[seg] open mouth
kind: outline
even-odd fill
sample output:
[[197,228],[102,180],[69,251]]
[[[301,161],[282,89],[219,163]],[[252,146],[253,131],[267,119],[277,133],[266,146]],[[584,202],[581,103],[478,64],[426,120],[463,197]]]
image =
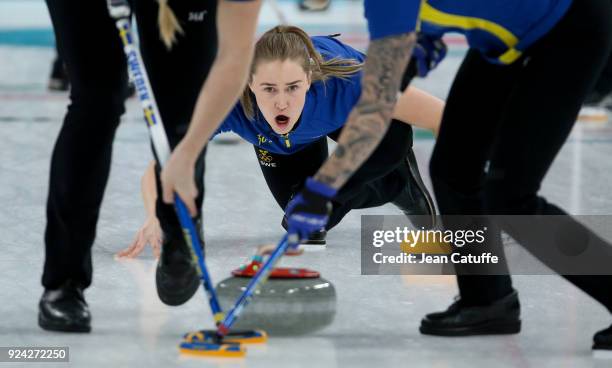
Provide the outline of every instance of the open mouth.
[[287,126],[287,125],[289,122],[289,117],[284,115],[278,115],[275,117],[275,121],[278,126],[283,127]]

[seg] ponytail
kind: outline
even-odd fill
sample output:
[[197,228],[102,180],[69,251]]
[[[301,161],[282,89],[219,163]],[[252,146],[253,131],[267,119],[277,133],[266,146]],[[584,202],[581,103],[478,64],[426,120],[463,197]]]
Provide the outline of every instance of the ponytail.
[[168,0],[158,0],[159,5],[158,20],[158,24],[160,33],[160,37],[163,42],[168,50],[170,50],[176,41],[176,34],[185,34],[176,16],[168,4]]

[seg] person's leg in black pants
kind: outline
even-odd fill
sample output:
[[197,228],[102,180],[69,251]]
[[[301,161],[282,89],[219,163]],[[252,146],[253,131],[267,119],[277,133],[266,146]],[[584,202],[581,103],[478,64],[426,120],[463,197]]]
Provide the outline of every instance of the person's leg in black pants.
[[[431,158],[430,171],[435,194],[441,215],[481,215],[484,209],[483,192],[485,177],[485,166],[493,143],[497,128],[496,121],[500,119],[501,112],[511,90],[511,83],[517,72],[518,66],[504,66],[494,65],[485,60],[477,50],[469,50],[456,76],[447,100],[439,135]],[[511,280],[509,276],[500,275],[496,276],[464,275],[458,274],[457,279],[461,301],[466,305],[486,305],[512,292]],[[470,270],[463,270],[467,274]]]
[[[350,210],[376,207],[391,202],[398,206],[409,218],[417,228],[424,227],[431,227],[431,221],[423,221],[434,214],[433,203],[429,204],[431,200],[428,192],[421,179],[417,167],[410,167],[417,165],[412,152],[413,134],[412,128],[409,124],[393,119],[383,139],[374,152],[341,189],[334,199],[334,210],[328,223],[328,228],[335,226]],[[336,141],[342,129],[330,134],[330,138]]]
[[[216,55],[217,47],[216,18],[216,1],[205,2],[194,0],[172,2],[171,7],[185,33],[177,35],[177,41],[169,50],[160,38],[158,23],[158,2],[143,0],[135,0],[133,8],[137,21],[142,55],[170,145],[172,149],[177,145],[186,133],[200,91]],[[161,255],[156,276],[157,291],[161,300],[168,305],[180,305],[187,301],[199,287],[200,282],[196,267],[191,260],[191,250],[186,242],[173,206],[163,203],[161,193],[160,166],[156,164],[156,176],[158,192],[156,211],[164,236]],[[198,208],[202,208],[204,193],[204,151],[197,162],[194,179],[198,189],[196,204]],[[202,17],[189,16],[202,13]]]
[[[544,238],[536,237],[536,231],[523,231],[515,226],[504,228],[532,253],[545,262],[558,246],[559,238],[554,236],[569,228],[580,234],[582,239],[589,239],[589,248],[598,254],[589,268],[602,276],[567,275],[563,276],[601,303],[612,312],[612,275],[601,273],[606,270],[595,263],[600,261],[604,268],[612,264],[612,245],[600,239],[589,230],[574,220],[564,211],[538,195],[541,184],[552,163],[568,136],[579,112],[582,102],[591,89],[607,62],[612,46],[612,19],[601,14],[612,14],[612,4],[607,0],[596,0],[589,2],[575,2],[566,17],[548,34],[528,50],[529,61],[521,70],[503,115],[497,143],[491,159],[490,172],[486,187],[486,204],[489,213],[508,215],[558,215],[556,222],[548,221],[547,216],[533,216],[529,218],[532,227],[551,235]],[[566,48],[567,40],[573,38],[580,40],[569,54]],[[552,269],[563,272],[558,266],[548,263]],[[561,80],[558,75],[567,75]]]
[[[575,2],[567,14],[551,32],[532,46],[512,68],[520,68],[496,76],[489,73],[494,66],[463,70],[458,73],[472,84],[485,76],[492,85],[484,91],[488,94],[502,93],[491,117],[490,125],[495,131],[482,130],[485,126],[475,126],[467,123],[470,119],[468,110],[445,114],[440,136],[454,123],[462,127],[452,139],[438,142],[431,165],[437,199],[458,214],[469,214],[472,209],[492,214],[550,214],[560,215],[565,213],[536,195],[540,185],[554,158],[565,141],[582,103],[600,72],[610,51],[612,30],[609,17],[611,4],[606,0],[588,2]],[[428,315],[422,322],[421,331],[441,335],[492,333],[504,333],[502,330],[479,328],[484,324],[517,312],[518,300],[506,297],[479,309],[474,307],[470,313],[460,311],[469,309],[455,303],[446,313]],[[452,168],[457,166],[456,158],[461,160],[460,171],[465,169],[465,157],[451,154],[461,149],[474,150],[484,163],[490,157],[490,165],[485,184],[475,191],[459,181]],[[541,217],[532,217],[536,227],[547,230],[551,235],[548,242],[533,241],[533,233],[520,231],[511,223],[501,222],[502,227],[532,252],[546,262],[557,230]],[[568,276],[567,278],[610,309],[612,301],[609,291],[612,278],[608,276],[595,279],[587,276]],[[491,281],[493,276],[480,276],[468,284],[459,282],[463,298],[465,288],[480,291],[501,289]],[[589,245],[598,251],[608,264],[612,261],[609,246],[575,222],[573,228],[589,236],[592,241]],[[565,44],[572,39],[580,40],[579,45],[569,54]],[[478,175],[482,184],[482,173],[467,172],[462,180],[470,182]],[[470,91],[469,86],[451,92],[452,97]],[[473,145],[464,141],[475,135],[480,140]],[[465,98],[474,98],[470,92]],[[560,80],[559,75],[569,76]]]
[[[63,0],[48,0],[47,4],[55,30],[58,50],[66,66],[71,85],[70,104],[52,154],[47,211],[47,224],[45,234],[46,253],[42,283],[47,291],[41,301],[40,325],[45,329],[89,331],[89,314],[81,291],[90,285],[92,276],[91,246],[94,240],[100,205],[109,174],[113,139],[121,115],[124,111],[124,101],[127,90],[127,71],[121,44],[114,24],[108,14],[105,1],[101,0],[86,2]],[[57,310],[59,303],[64,303],[65,308]]]
[[[315,174],[328,156],[327,138],[322,138],[302,150],[290,155],[275,154],[255,146],[254,147],[263,175],[269,188],[280,207],[284,210],[295,193],[299,193],[307,178]],[[367,165],[363,166],[362,178],[369,174],[373,177],[380,180],[370,185],[367,181],[353,180],[351,184],[344,187],[338,194],[333,202],[334,208],[326,229],[331,229],[352,209],[379,206],[388,202],[398,194],[405,180],[401,182],[402,177],[396,175],[385,181],[383,175],[394,171],[394,165],[389,165],[380,161],[378,166]],[[382,188],[385,182],[391,183],[393,185]],[[378,168],[383,174],[376,172]]]
[[[183,35],[178,35],[177,41],[170,50],[161,41],[157,22],[158,6],[155,1],[135,0],[133,9],[137,20],[142,55],[170,145],[172,149],[177,145],[186,133],[200,91],[216,55],[217,40],[215,16],[216,12],[216,2],[203,2],[195,0],[173,2],[171,6],[184,31]],[[166,205],[158,195],[157,214],[164,233],[183,237],[173,205]],[[198,189],[197,206],[201,209],[204,193],[204,152],[196,166],[195,181]],[[197,21],[189,17],[190,13],[204,14],[203,18]],[[159,167],[156,167],[156,176],[159,181]]]

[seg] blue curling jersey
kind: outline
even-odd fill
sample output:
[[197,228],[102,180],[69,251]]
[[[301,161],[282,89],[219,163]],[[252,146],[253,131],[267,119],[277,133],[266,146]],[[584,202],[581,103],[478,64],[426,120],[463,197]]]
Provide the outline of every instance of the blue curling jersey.
[[[361,92],[361,71],[346,79],[331,77],[324,82],[318,81],[312,83],[310,89],[306,94],[305,105],[301,115],[293,130],[287,134],[281,135],[275,133],[266,121],[261,113],[256,109],[254,120],[249,120],[245,114],[240,103],[236,104],[216,133],[233,131],[252,144],[264,150],[279,154],[291,154],[299,151],[311,143],[342,127],[347,119],[350,112],[359,99]],[[348,59],[354,59],[360,62],[364,62],[364,55],[360,52],[332,37],[324,36],[311,37],[316,50],[327,60],[337,57]]]
[[510,64],[518,59],[527,48],[551,30],[564,15],[572,4],[572,0],[397,0],[364,0],[365,12],[371,39],[410,32],[417,29],[426,34],[435,37],[441,37],[444,33],[455,32],[464,34],[470,47],[479,50],[491,63]]

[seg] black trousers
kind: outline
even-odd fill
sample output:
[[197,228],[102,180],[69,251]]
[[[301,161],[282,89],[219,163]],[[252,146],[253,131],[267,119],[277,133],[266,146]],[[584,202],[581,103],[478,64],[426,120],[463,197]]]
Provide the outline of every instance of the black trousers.
[[[47,225],[45,234],[46,254],[42,283],[45,288],[57,288],[69,278],[85,287],[90,286],[92,274],[91,248],[94,241],[99,211],[110,169],[113,138],[124,108],[127,89],[127,69],[121,43],[113,20],[109,17],[105,0],[80,1],[76,0],[47,0],[60,56],[65,63],[71,84],[70,104],[54,148],[52,157],[47,208]],[[216,54],[217,40],[215,18],[217,1],[205,2],[194,0],[174,2],[172,6],[185,32],[169,52],[160,40],[157,25],[157,1],[135,0],[131,2],[137,20],[142,53],[171,147],[177,144],[186,131],[198,94]],[[160,199],[157,206],[157,213],[165,233],[182,236],[172,206],[163,205]],[[203,154],[197,165],[196,180],[200,194],[197,203],[201,206],[204,192],[203,183],[204,163]],[[188,15],[193,12],[204,15],[203,21],[192,21]]]
[[[567,14],[548,34],[527,50],[522,59],[509,66],[494,65],[488,62],[475,50],[469,51],[456,76],[447,101],[439,136],[431,159],[430,168],[435,193],[441,214],[566,215],[573,225],[591,235],[589,231],[570,218],[564,211],[538,195],[541,183],[574,124],[584,98],[592,89],[606,62],[612,46],[612,3],[608,0],[575,1]],[[459,276],[458,281],[461,297],[467,304],[485,304],[507,294],[511,289],[510,276]],[[607,307],[612,311],[612,276],[564,276],[570,281]],[[534,244],[528,235],[503,228],[546,263],[546,250],[555,246],[553,236],[548,243]],[[611,246],[601,241],[597,246],[607,247]],[[537,222],[543,219],[534,216],[532,220]]]
[[[337,194],[333,202],[333,210],[326,229],[334,228],[351,209],[369,208],[383,205],[393,200],[408,183],[409,173],[405,158],[412,146],[412,129],[410,125],[394,120],[384,138],[372,155]],[[315,174],[328,156],[327,138],[323,137],[302,150],[290,155],[275,154],[265,150],[258,146],[254,146],[261,169],[269,188],[280,207],[285,209],[292,196],[301,190],[307,178]],[[336,142],[341,132],[342,128],[328,135]]]

